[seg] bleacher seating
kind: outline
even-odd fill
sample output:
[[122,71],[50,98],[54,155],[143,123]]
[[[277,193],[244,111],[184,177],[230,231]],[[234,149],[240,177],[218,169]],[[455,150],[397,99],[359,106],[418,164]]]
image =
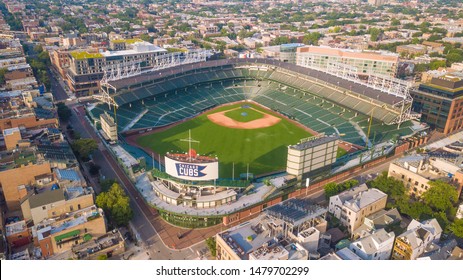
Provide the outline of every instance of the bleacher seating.
[[[117,112],[117,122],[120,130],[124,128],[147,108],[148,110],[131,128],[161,127],[192,117],[212,107],[227,103],[250,99],[286,116],[318,132],[323,132],[327,134],[338,133],[343,140],[360,145],[365,145],[363,138],[368,130],[370,114],[374,117],[369,138],[378,142],[400,135],[411,133],[410,124],[398,129],[384,124],[398,117],[396,113],[386,106],[380,106],[370,100],[344,92],[332,87],[319,84],[294,74],[271,70],[267,71],[254,68],[238,68],[226,67],[219,71],[211,71],[206,69],[178,74],[172,77],[159,79],[146,86],[120,92],[114,96],[115,101],[120,105]],[[104,110],[113,115],[112,110],[108,110],[108,105],[99,105],[91,113],[97,118]]]

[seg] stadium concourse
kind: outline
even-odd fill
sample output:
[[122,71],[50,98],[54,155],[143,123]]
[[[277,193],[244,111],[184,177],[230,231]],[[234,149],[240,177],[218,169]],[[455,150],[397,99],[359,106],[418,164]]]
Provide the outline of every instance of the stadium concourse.
[[[216,60],[184,65],[110,82],[112,87],[118,89],[111,96],[118,105],[117,114],[118,131],[124,131],[163,127],[195,116],[216,106],[238,101],[251,100],[288,117],[319,133],[331,134],[337,133],[343,141],[366,147],[370,115],[373,116],[369,137],[370,143],[378,143],[399,137],[414,134],[412,121],[403,122],[398,129],[396,122],[401,112],[395,106],[402,98],[318,71],[283,62],[261,59],[236,59],[234,60]],[[114,116],[113,111],[105,104],[100,104],[91,110],[92,117],[97,118],[105,111]]]

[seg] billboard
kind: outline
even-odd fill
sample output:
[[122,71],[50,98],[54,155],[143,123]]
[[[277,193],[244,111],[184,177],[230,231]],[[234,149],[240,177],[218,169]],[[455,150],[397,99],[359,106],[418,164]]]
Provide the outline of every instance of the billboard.
[[205,163],[199,163],[178,161],[165,156],[165,163],[166,173],[176,178],[185,180],[200,181],[213,180],[218,178],[218,161]]

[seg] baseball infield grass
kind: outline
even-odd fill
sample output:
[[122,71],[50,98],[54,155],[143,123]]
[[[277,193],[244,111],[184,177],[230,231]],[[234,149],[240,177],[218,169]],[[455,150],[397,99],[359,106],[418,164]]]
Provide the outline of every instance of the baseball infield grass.
[[225,115],[226,116],[234,120],[241,122],[247,122],[262,118],[263,114],[250,108],[243,108],[238,106],[235,110],[232,110],[224,113]]
[[[191,128],[192,138],[200,142],[192,144],[192,148],[202,155],[217,156],[219,160],[219,172],[221,178],[232,178],[232,165],[235,164],[235,178],[239,178],[239,174],[245,173],[249,162],[249,172],[257,175],[286,169],[287,146],[295,144],[302,138],[312,136],[309,132],[290,121],[272,112],[254,104],[245,104],[257,109],[264,114],[270,114],[281,118],[280,122],[270,127],[255,129],[236,129],[224,127],[213,123],[207,118],[207,114],[238,108],[235,117],[240,119],[243,108],[241,103],[221,107],[165,130],[142,136],[136,140],[139,145],[150,149],[161,155],[165,155],[168,152],[188,152],[188,143],[179,140],[188,138],[188,132]],[[246,112],[255,111],[246,108]],[[256,119],[256,115],[250,116]]]

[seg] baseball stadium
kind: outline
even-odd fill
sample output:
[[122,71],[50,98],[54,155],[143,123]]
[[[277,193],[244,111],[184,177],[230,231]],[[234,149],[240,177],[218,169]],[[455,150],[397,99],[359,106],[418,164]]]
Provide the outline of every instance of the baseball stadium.
[[[155,179],[151,186],[158,199],[148,202],[155,207],[164,210],[164,218],[169,222],[187,227],[192,226],[171,213],[209,217],[203,226],[210,226],[220,222],[222,216],[227,215],[241,207],[229,207],[240,201],[247,201],[239,206],[247,207],[253,203],[257,203],[275,195],[279,186],[300,187],[300,178],[292,178],[285,174],[289,146],[298,144],[303,139],[316,135],[336,135],[340,141],[336,153],[338,159],[346,158],[351,154],[374,145],[417,134],[416,123],[403,112],[410,111],[411,102],[405,102],[403,97],[386,93],[380,88],[376,88],[315,69],[269,59],[245,59],[212,60],[181,64],[105,81],[102,85],[105,94],[98,98],[103,102],[91,108],[89,115],[96,120],[105,112],[115,118],[120,141],[141,149],[158,160],[160,164],[150,173]],[[272,183],[273,189],[257,190],[254,179],[279,173],[284,179],[282,184]],[[195,171],[212,170],[203,178],[191,178],[179,176],[181,168],[198,162],[206,164]],[[169,172],[166,164],[170,160],[176,160],[177,171],[173,166]],[[219,197],[208,202],[207,195]],[[260,195],[253,198],[243,198],[256,194]]]

